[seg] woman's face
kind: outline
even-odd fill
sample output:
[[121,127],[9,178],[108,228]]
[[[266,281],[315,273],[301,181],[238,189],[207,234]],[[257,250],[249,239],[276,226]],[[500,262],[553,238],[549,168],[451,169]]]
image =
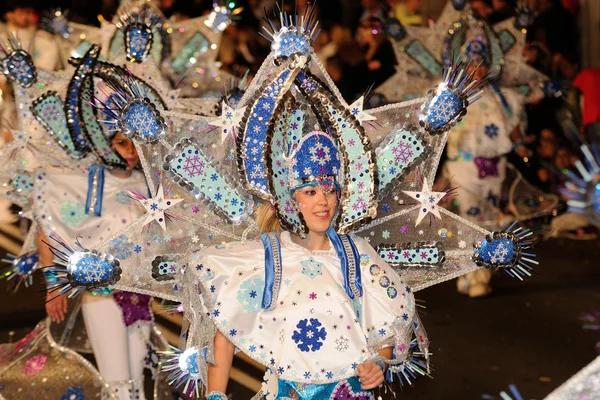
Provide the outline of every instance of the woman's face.
[[294,193],[295,200],[297,201],[299,209],[310,232],[319,233],[323,233],[331,226],[331,222],[335,214],[337,203],[337,196],[335,186],[328,192],[324,192],[322,188],[316,183],[313,185],[297,189]]
[[126,137],[119,131],[111,140],[111,145],[116,152],[127,162],[127,170],[132,170],[138,165],[139,161],[139,157],[136,149],[134,143],[130,139]]

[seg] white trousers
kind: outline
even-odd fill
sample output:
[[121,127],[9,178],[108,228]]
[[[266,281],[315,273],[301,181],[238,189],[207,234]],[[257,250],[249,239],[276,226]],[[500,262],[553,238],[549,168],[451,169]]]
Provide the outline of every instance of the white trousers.
[[146,323],[126,327],[123,321],[122,311],[111,296],[94,296],[85,293],[82,303],[82,311],[87,332],[100,374],[106,382],[110,384],[114,398],[121,400],[145,400],[143,380],[144,359],[147,354],[146,340],[150,334],[150,325]]

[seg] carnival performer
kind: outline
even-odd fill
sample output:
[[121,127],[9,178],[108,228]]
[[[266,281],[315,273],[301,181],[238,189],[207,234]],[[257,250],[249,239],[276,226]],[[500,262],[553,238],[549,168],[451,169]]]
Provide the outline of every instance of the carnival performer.
[[[100,165],[91,165],[88,174],[48,171],[44,172],[37,188],[38,198],[43,199],[34,208],[34,215],[40,226],[37,244],[41,266],[52,266],[54,257],[48,236],[57,234],[64,239],[79,240],[83,243],[98,243],[108,237],[115,228],[131,222],[141,213],[128,196],[127,191],[148,192],[144,176],[137,168],[139,159],[133,142],[119,133],[110,138],[111,147],[128,163],[124,170],[106,170]],[[81,299],[81,308],[86,330],[100,374],[109,385],[116,399],[144,399],[144,361],[148,352],[147,346],[153,321],[149,303],[151,298],[145,295],[119,291],[99,290],[92,293],[84,293]],[[46,297],[46,310],[53,323],[62,323],[68,314],[68,296],[58,294],[53,290],[51,282]],[[125,258],[133,251],[131,244],[117,239],[113,240],[115,251]],[[86,208],[86,199],[95,189],[97,194],[95,209]],[[89,187],[90,176],[93,183],[100,182],[97,187]]]
[[[330,137],[322,132],[314,132],[305,137],[290,161],[293,179],[287,184],[308,230],[305,238],[280,228],[274,209],[265,204],[259,212],[258,223],[263,234],[260,241],[205,251],[202,264],[214,272],[214,277],[202,283],[216,305],[212,312],[213,320],[218,330],[215,340],[215,364],[208,366],[208,381],[209,399],[224,398],[235,346],[251,355],[260,347],[267,349],[273,356],[272,370],[278,370],[278,380],[268,381],[271,398],[330,398],[340,399],[352,393],[365,399],[374,398],[372,390],[384,382],[385,360],[392,360],[392,346],[397,341],[409,347],[415,317],[414,298],[409,288],[365,240],[355,236],[340,237],[332,227],[334,218],[338,214],[341,187],[339,183],[340,157]],[[361,279],[354,269],[366,264],[378,279]],[[264,292],[258,289],[263,286],[265,271],[273,269],[275,281],[266,283]],[[394,284],[403,293],[396,295],[386,289]],[[231,337],[230,330],[238,330],[239,334]]]
[[[3,169],[13,174],[9,183],[13,190],[29,197],[26,211],[32,215],[40,266],[51,267],[59,253],[58,243],[96,244],[108,239],[122,227],[139,218],[143,209],[137,206],[130,193],[148,194],[148,186],[144,175],[138,167],[140,160],[133,142],[117,128],[100,126],[92,104],[114,102],[127,97],[127,92],[138,90],[157,100],[158,107],[163,107],[158,93],[134,76],[119,67],[106,63],[100,72],[86,69],[97,60],[100,49],[96,46],[86,53],[91,62],[77,68],[72,79],[40,70],[36,72],[30,58],[28,64],[32,69],[29,73],[13,77],[16,83],[38,79],[45,83],[18,89],[25,107],[20,116],[28,133],[16,135],[16,140],[3,150],[4,160]],[[93,371],[91,381],[86,378],[74,382],[79,389],[67,388],[71,382],[65,382],[64,387],[52,385],[53,395],[59,396],[71,390],[80,390],[85,395],[93,396],[95,391],[101,391],[104,399],[144,399],[144,367],[152,360],[148,358],[149,351],[167,344],[150,338],[153,328],[153,319],[150,307],[151,297],[143,294],[103,289],[84,294],[73,301],[56,287],[60,281],[50,267],[46,275],[48,283],[46,310],[53,324],[47,329],[42,329],[34,342],[38,346],[44,334],[56,337],[58,344],[69,346],[82,334],[70,335],[77,330],[78,316],[81,309],[87,334],[99,371],[81,361],[79,369]],[[7,389],[2,394],[9,399],[16,385],[31,377],[18,375],[19,369],[9,367],[21,359],[17,354],[1,360],[0,378]],[[67,96],[84,98],[84,106],[73,101],[72,105],[86,110],[82,113],[73,112],[74,118],[67,119],[62,98],[54,89],[67,87]],[[110,240],[113,251],[125,259],[135,251],[134,246],[119,236]],[[15,273],[28,280],[33,268],[20,269],[16,261]],[[72,84],[83,75],[90,77],[83,86]],[[40,165],[35,171],[23,171],[18,166]],[[93,83],[93,73],[102,75],[102,82]],[[52,143],[52,139],[61,146],[39,146],[39,143]],[[29,57],[28,53],[22,52],[22,57]],[[26,242],[25,251],[31,250]],[[120,72],[119,80],[113,76]],[[71,352],[63,347],[61,352]]]
[[[492,82],[477,103],[470,108],[469,117],[450,132],[448,137],[447,158],[444,168],[445,175],[457,188],[459,214],[465,218],[475,221],[487,220],[487,203],[497,209],[500,205],[502,186],[506,176],[507,164],[506,155],[514,149],[520,157],[526,157],[529,153],[522,140],[522,127],[524,123],[524,99],[512,89],[501,89]],[[479,64],[479,68],[475,72],[475,79],[483,79],[489,72],[490,61],[488,47],[482,36],[476,36],[464,45],[463,58]],[[459,292],[474,297],[486,296],[491,290],[490,284],[491,271],[483,269],[464,275],[457,282]]]

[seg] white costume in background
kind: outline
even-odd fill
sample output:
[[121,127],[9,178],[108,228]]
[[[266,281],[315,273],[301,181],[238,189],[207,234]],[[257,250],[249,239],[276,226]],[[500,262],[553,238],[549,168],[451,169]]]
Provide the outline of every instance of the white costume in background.
[[448,159],[445,164],[445,174],[458,188],[459,211],[461,216],[479,221],[485,209],[484,202],[490,202],[494,207],[498,207],[501,194],[502,184],[506,175],[506,154],[512,150],[513,144],[510,137],[513,130],[523,122],[523,97],[512,90],[503,89],[502,94],[510,108],[504,107],[501,96],[490,86],[484,92],[481,98],[469,108],[469,114],[449,133],[447,152]]
[[[90,248],[108,239],[115,233],[135,220],[140,214],[140,210],[127,194],[128,190],[144,193],[148,191],[144,175],[140,172],[135,170],[129,178],[118,178],[106,170],[104,174],[104,183],[102,201],[102,212],[100,217],[95,216],[93,206],[90,212],[86,215],[86,203],[88,196],[89,175],[70,172],[40,172],[37,176],[34,210],[35,217],[47,238],[54,231],[70,244],[77,240],[86,248]],[[114,298],[115,294],[109,295],[83,293],[82,310],[87,332],[101,376],[110,384],[114,397],[120,400],[145,399],[143,389],[143,368],[152,321],[147,319],[151,312],[142,306],[137,309],[133,303],[133,310],[129,315],[117,303]],[[135,251],[135,245],[116,237],[111,244],[116,256],[125,259]],[[142,300],[144,296],[133,294],[128,294],[132,303]],[[143,315],[135,315],[140,309]]]

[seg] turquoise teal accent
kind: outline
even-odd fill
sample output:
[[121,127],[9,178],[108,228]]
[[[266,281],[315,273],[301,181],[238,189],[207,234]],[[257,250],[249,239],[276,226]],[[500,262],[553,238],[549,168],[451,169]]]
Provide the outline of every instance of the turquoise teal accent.
[[181,50],[176,56],[172,63],[173,69],[176,73],[182,73],[196,63],[191,62],[191,58],[196,58],[205,53],[209,49],[210,43],[208,39],[200,32],[196,32],[189,38]]
[[414,40],[407,44],[404,50],[406,54],[419,64],[427,71],[436,78],[440,76],[442,72],[442,66],[423,44],[416,40]]
[[191,143],[183,148],[172,160],[169,164],[177,174],[193,184],[196,189],[214,204],[232,220],[237,220],[245,213],[246,201],[233,186],[228,183],[220,173],[200,150]]
[[406,130],[395,130],[387,137],[389,138],[384,147],[378,151],[377,161],[379,184],[379,190],[382,190],[396,178],[408,172],[409,167],[414,169],[416,160],[424,153],[426,148],[423,140],[416,137]]
[[61,144],[66,147],[68,153],[80,158],[83,154],[76,149],[68,129],[64,106],[62,98],[54,92],[47,92],[32,103],[31,111],[36,118],[44,127],[54,140],[60,141]]
[[[376,399],[372,391],[362,391],[358,377],[351,377],[342,381],[323,384],[307,384],[285,380],[278,380],[278,388],[275,400],[287,400],[291,399],[302,400],[372,400]],[[340,386],[346,384],[349,390],[347,391],[345,387]],[[328,371],[323,374],[326,376]]]

